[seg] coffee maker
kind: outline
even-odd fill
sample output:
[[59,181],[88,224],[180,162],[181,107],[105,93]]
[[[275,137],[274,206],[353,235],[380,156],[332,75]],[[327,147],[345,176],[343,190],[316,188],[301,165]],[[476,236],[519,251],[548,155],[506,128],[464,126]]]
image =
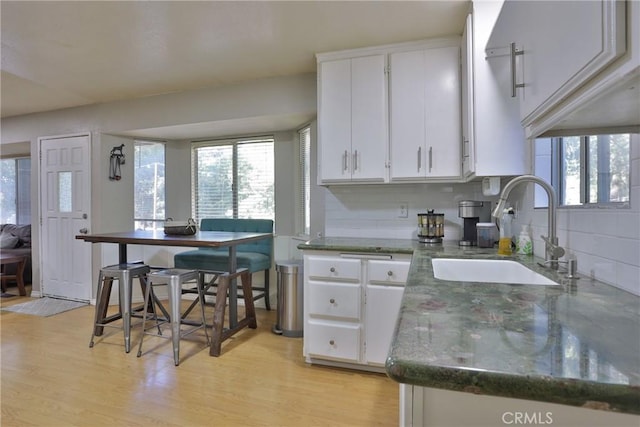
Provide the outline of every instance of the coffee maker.
[[491,202],[487,201],[480,201],[464,200],[459,202],[458,211],[458,216],[463,219],[463,239],[459,241],[459,246],[477,246],[477,233],[476,226],[478,222],[491,222]]

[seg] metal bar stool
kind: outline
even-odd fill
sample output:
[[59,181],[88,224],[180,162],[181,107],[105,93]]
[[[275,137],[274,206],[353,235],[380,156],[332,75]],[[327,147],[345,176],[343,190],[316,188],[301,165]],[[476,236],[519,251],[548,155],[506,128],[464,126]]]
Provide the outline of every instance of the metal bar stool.
[[[132,307],[132,287],[133,279],[138,277],[144,293],[149,288],[147,285],[147,276],[150,271],[150,267],[143,264],[124,263],[103,267],[100,271],[98,279],[95,318],[91,339],[89,347],[92,348],[94,344],[94,337],[102,335],[104,326],[121,328],[120,326],[108,325],[112,322],[121,318],[124,335],[125,350],[128,354],[130,350],[130,342]],[[119,312],[111,316],[107,316],[107,312],[112,285],[114,279],[118,280],[119,302]]]
[[[204,307],[205,303],[204,296],[204,288],[199,273],[195,270],[177,269],[173,268],[154,272],[149,275],[149,283],[145,295],[145,307],[149,304],[150,296],[152,287],[160,285],[168,285],[169,314],[168,319],[160,319],[154,314],[155,326],[159,327],[160,324],[169,322],[171,326],[171,335],[175,365],[179,366],[179,342],[181,338],[201,328],[204,328],[207,346],[209,345],[209,338],[206,327],[205,314]],[[183,283],[193,280],[197,280],[198,298],[201,309],[201,324],[194,324],[192,328],[181,331],[181,323],[192,324],[182,319],[180,309]],[[139,344],[138,357],[142,356],[142,349],[143,339],[145,334],[158,336],[162,333],[156,334],[146,332],[146,317],[144,315],[142,325],[143,332]]]

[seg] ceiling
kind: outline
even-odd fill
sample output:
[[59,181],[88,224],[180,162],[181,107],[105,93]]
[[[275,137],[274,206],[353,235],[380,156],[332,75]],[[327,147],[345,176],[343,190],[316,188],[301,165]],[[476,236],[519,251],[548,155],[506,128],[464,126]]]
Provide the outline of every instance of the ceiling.
[[[315,72],[315,53],[460,34],[469,5],[467,0],[441,1],[160,1],[39,2],[2,0],[0,4],[1,22],[1,117],[6,117],[133,98],[225,85],[247,80]],[[173,135],[184,135],[180,129],[171,129]]]

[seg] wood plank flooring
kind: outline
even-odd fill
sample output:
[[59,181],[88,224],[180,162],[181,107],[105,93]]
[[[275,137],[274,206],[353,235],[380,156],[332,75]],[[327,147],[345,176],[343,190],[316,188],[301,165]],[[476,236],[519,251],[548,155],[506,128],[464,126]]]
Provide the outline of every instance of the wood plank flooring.
[[[136,358],[140,326],[134,329],[131,353],[125,354],[121,330],[105,328],[105,338],[99,337],[93,350],[88,347],[95,306],[87,306],[47,318],[0,311],[0,384],[1,426],[220,426],[392,426],[398,424],[398,384],[383,375],[305,364],[302,354],[302,338],[286,338],[270,333],[277,312],[257,309],[259,328],[255,330],[246,329],[222,344],[222,357],[209,357],[201,329],[181,341],[181,366],[174,367],[170,340],[145,336],[142,358]],[[1,299],[1,307],[30,300],[27,296]]]

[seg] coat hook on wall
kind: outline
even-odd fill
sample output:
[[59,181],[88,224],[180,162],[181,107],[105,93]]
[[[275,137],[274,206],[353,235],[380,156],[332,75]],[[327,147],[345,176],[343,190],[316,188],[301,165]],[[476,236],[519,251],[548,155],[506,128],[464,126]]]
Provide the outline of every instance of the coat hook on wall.
[[121,167],[125,162],[125,156],[123,152],[124,144],[112,148],[110,155],[109,175],[109,179],[117,181],[121,179]]

